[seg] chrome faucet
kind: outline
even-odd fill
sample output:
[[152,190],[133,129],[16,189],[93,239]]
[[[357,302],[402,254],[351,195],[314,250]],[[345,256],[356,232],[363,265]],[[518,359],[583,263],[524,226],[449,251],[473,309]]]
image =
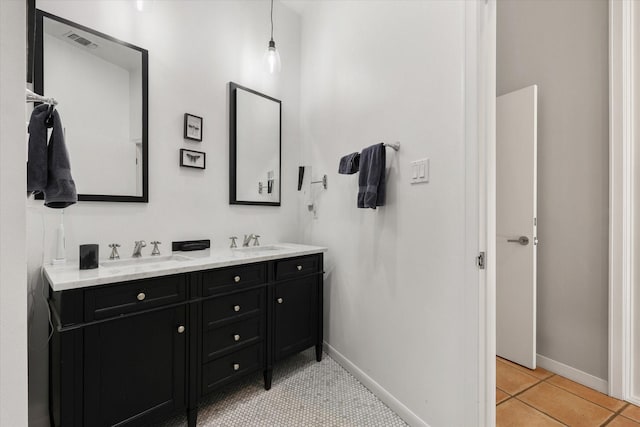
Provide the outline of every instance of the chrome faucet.
[[153,245],[153,249],[151,255],[153,256],[157,256],[161,255],[161,253],[158,247],[159,243],[160,244],[162,243],[158,241],[151,241],[153,242],[149,242]]
[[252,239],[255,239],[255,235],[253,234],[246,235],[245,233],[243,241],[243,247],[248,247]]
[[136,258],[142,256],[141,252],[142,248],[146,247],[146,242],[143,240],[139,240],[141,241],[135,241],[133,255],[132,253],[132,257]]
[[109,260],[121,259],[120,258],[120,256],[118,252],[118,248],[120,247],[120,244],[116,243],[112,243],[108,245],[111,249],[111,255],[110,253]]

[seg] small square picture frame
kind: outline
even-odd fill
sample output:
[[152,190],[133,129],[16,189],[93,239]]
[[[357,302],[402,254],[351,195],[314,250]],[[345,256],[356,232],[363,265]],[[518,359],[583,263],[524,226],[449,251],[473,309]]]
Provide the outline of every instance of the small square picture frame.
[[201,142],[203,133],[203,118],[189,113],[184,113],[184,138],[189,140]]
[[183,167],[202,169],[206,169],[206,153],[198,151],[185,149],[180,149],[180,166]]

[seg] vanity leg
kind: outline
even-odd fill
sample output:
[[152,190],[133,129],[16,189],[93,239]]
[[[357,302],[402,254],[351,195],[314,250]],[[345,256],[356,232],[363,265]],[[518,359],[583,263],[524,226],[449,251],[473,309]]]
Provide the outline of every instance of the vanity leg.
[[318,344],[315,346],[316,358],[317,362],[321,362],[322,360],[322,344]]
[[264,386],[265,390],[270,390],[272,382],[272,369],[268,369],[264,371]]
[[189,408],[187,412],[188,427],[196,427],[197,417],[197,407],[195,408]]

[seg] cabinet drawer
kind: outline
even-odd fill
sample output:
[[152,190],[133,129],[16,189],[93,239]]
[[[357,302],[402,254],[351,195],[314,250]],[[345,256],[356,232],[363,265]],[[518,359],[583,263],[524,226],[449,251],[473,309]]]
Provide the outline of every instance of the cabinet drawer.
[[258,316],[241,321],[232,323],[203,333],[203,361],[207,362],[216,358],[237,348],[243,347],[251,343],[255,343],[261,341],[264,336],[264,316]]
[[162,277],[129,282],[117,285],[109,285],[96,289],[85,291],[85,321],[102,319],[128,313],[180,302],[186,299],[185,275],[176,276]]
[[319,271],[318,261],[318,257],[314,255],[292,259],[288,259],[275,262],[275,268],[276,280],[282,280],[317,272]]
[[203,296],[208,296],[227,289],[224,287],[235,287],[256,285],[266,283],[266,263],[237,266],[204,272],[202,276],[202,292]]
[[263,368],[263,344],[259,343],[233,353],[203,365],[202,374],[202,394],[205,394],[215,389],[216,387],[232,381],[234,378],[257,370]]
[[203,329],[206,330],[216,327],[221,322],[236,318],[239,320],[248,316],[256,315],[264,310],[265,298],[265,287],[248,291],[233,294],[204,301],[202,306],[203,314]]

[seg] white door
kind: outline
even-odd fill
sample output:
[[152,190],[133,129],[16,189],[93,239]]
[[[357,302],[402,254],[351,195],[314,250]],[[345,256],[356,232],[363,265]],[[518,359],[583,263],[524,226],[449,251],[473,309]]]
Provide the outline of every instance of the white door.
[[496,211],[497,247],[496,270],[496,343],[499,356],[531,369],[536,367],[536,287],[537,148],[537,87],[535,85],[497,97],[496,111],[497,123],[496,130],[497,204]]

